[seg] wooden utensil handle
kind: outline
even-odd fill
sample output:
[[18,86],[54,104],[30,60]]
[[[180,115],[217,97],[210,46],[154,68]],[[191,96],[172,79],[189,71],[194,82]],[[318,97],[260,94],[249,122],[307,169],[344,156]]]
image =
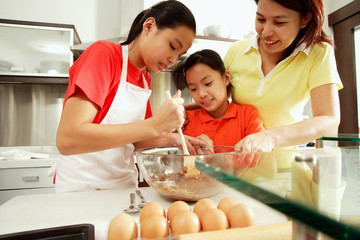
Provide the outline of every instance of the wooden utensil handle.
[[[182,131],[181,128],[178,128],[177,131],[179,135],[180,139],[184,154],[187,155],[189,155],[190,154],[187,148],[185,139]],[[167,89],[166,93],[169,100],[171,99],[171,95],[169,91]]]

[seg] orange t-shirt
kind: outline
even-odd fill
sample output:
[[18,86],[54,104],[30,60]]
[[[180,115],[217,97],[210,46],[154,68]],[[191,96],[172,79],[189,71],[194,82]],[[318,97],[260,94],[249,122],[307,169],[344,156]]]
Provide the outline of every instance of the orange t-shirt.
[[234,146],[243,138],[248,135],[264,130],[263,122],[258,112],[255,107],[248,105],[240,105],[229,103],[228,108],[224,116],[220,119],[214,119],[206,110],[202,109],[187,111],[186,115],[188,122],[185,127],[184,134],[189,136],[196,137],[202,134],[206,134],[213,141],[214,145],[219,145]]

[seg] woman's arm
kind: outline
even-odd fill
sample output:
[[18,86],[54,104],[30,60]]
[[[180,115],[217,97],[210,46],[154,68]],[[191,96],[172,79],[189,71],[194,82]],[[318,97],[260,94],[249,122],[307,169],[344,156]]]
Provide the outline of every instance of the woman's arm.
[[120,146],[126,144],[145,140],[145,139],[157,137],[172,132],[183,124],[183,110],[181,98],[173,99],[165,102],[154,117],[141,121],[124,124],[94,124],[92,122],[98,110],[96,105],[92,103],[80,89],[77,89],[74,95],[69,98],[65,103],[59,125],[56,139],[56,143],[60,153],[64,155],[78,154],[103,150]]
[[317,139],[326,135],[331,135],[337,133],[340,120],[340,107],[338,93],[338,89],[336,84],[326,84],[312,89],[310,93],[313,116],[312,118],[296,123],[288,125],[274,127],[261,132],[249,135],[240,141],[235,147],[237,150],[252,151],[260,150],[263,151],[270,151],[277,147],[289,146],[302,144]]

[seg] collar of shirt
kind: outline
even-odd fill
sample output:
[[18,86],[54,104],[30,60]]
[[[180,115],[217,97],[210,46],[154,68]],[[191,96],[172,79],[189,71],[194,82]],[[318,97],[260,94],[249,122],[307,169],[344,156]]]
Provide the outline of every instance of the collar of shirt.
[[229,101],[228,103],[228,107],[226,112],[224,116],[220,119],[214,119],[205,109],[201,109],[202,112],[203,110],[203,113],[200,118],[200,122],[203,123],[209,122],[217,120],[220,121],[221,119],[225,119],[236,118],[238,113],[236,109]]
[[[259,51],[258,41],[259,37],[258,35],[257,35],[252,38],[248,47],[244,52],[244,54],[249,53],[251,49]],[[297,53],[301,51],[305,53],[308,56],[311,49],[311,46],[310,46],[306,48],[306,43],[303,43],[296,47],[293,52],[290,56],[296,55]]]

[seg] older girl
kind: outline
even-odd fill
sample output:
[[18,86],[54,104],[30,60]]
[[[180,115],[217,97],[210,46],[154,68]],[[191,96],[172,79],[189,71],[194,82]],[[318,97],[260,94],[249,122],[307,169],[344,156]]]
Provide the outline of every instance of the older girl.
[[[189,9],[184,5],[177,1],[170,0],[161,2],[142,12],[137,16],[132,25],[127,39],[122,45],[104,41],[98,41],[88,48],[73,65],[70,70],[70,81],[65,100],[57,135],[57,146],[63,157],[58,165],[56,180],[56,192],[73,191],[81,191],[95,189],[105,189],[137,186],[137,171],[134,163],[133,154],[134,148],[147,146],[170,145],[180,145],[179,139],[172,132],[183,124],[184,119],[183,114],[182,100],[179,93],[171,100],[164,103],[157,114],[152,118],[148,100],[151,92],[150,87],[150,76],[145,69],[155,73],[169,67],[174,64],[178,57],[184,54],[192,44],[196,30],[195,20]],[[199,140],[188,138],[195,145]]]

